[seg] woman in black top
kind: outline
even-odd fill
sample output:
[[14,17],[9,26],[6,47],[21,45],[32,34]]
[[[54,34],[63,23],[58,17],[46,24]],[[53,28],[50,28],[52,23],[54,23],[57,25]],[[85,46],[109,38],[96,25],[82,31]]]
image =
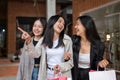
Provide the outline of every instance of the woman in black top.
[[77,18],[75,27],[76,35],[72,37],[73,43],[73,52],[74,66],[72,70],[72,74],[73,78],[72,80],[89,80],[89,75],[88,75],[90,70],[92,69],[93,70],[97,70],[97,66],[101,67],[99,69],[101,70],[108,65],[108,61],[104,59],[103,58],[104,51],[105,47],[103,43],[101,41],[97,31],[96,28],[95,24],[93,20],[90,16],[84,15],[86,16],[81,16]]

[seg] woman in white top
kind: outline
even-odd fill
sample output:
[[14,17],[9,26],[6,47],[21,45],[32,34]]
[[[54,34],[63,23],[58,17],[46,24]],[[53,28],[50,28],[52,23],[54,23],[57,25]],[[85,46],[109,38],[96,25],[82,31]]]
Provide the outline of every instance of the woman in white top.
[[[61,74],[67,77],[71,77],[71,69],[73,66],[72,56],[71,57],[68,61],[66,61],[64,60],[64,56],[65,52],[69,52],[72,55],[72,41],[71,40],[69,36],[68,38],[68,36],[64,34],[66,25],[65,22],[64,18],[62,16],[58,15],[54,15],[53,17],[52,15],[48,21],[47,26],[43,40],[42,45],[44,45],[47,57],[46,56],[47,60],[47,78],[51,78],[54,77],[55,74],[59,74],[59,72],[63,73]],[[65,46],[68,46],[68,50],[66,50],[67,47]],[[69,72],[69,74],[65,74],[68,72]]]

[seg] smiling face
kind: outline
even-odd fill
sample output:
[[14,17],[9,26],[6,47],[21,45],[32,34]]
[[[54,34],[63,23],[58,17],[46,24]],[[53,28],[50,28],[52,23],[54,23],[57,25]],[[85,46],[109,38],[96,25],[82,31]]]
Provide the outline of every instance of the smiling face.
[[53,28],[55,32],[55,33],[59,34],[63,31],[65,22],[64,21],[64,20],[61,16],[54,25]]
[[34,35],[37,36],[41,36],[43,32],[43,27],[40,21],[38,20],[37,19],[34,23],[32,30]]
[[84,26],[82,24],[79,19],[76,21],[75,29],[77,37],[78,36],[85,36],[85,31],[86,31]]

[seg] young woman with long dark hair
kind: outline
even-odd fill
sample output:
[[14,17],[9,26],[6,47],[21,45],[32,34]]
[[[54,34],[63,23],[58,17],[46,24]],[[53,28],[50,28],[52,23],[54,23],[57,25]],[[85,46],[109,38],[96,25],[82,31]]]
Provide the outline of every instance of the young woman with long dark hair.
[[75,27],[76,35],[72,37],[73,43],[73,54],[74,66],[72,70],[72,72],[73,80],[89,80],[89,72],[92,68],[92,70],[97,70],[97,66],[99,66],[100,71],[101,70],[108,65],[108,61],[105,59],[103,59],[103,56],[105,48],[104,44],[102,43],[99,35],[96,28],[95,24],[93,20],[90,16],[84,15],[85,16],[80,16],[77,18]]
[[[65,34],[64,34],[66,26],[65,20],[62,16],[58,15],[54,15],[53,17],[52,15],[48,21],[47,26],[43,40],[42,45],[44,46],[46,53],[47,57],[46,55],[47,62],[46,60],[47,64],[47,78],[51,78],[55,76],[54,75],[59,73],[60,71],[62,75],[68,77],[72,78],[71,77],[71,68],[73,67],[72,50],[72,42],[70,37]],[[67,61],[64,60],[64,56],[66,52],[69,52],[71,55],[70,59]]]
[[40,17],[39,19],[36,19],[34,23],[32,28],[32,32],[33,36],[31,36],[28,34],[29,33],[25,31],[20,28],[18,28],[22,33],[22,39],[26,40],[25,41],[24,48],[23,46],[22,53],[20,58],[20,62],[17,75],[16,80],[38,80],[38,75],[40,66],[38,65],[40,65],[41,57],[35,58],[30,57],[28,54],[29,54],[29,50],[27,50],[27,46],[28,42],[31,42],[31,44],[33,47],[33,48],[37,47],[35,46],[38,45],[38,41],[41,39],[44,34],[44,32],[46,25],[46,20],[44,18]]

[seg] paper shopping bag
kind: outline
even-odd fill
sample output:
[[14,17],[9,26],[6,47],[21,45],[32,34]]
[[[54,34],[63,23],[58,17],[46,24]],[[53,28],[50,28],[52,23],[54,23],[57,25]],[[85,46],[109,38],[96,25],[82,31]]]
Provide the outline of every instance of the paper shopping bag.
[[49,78],[46,80],[67,80],[67,77],[61,76],[59,76],[55,78]]
[[58,76],[59,80],[67,80],[67,77],[63,76],[59,76],[59,78]]
[[109,70],[107,71],[97,71],[89,72],[89,80],[116,80],[116,75],[115,70]]
[[49,78],[46,80],[59,80],[58,76],[57,78]]

